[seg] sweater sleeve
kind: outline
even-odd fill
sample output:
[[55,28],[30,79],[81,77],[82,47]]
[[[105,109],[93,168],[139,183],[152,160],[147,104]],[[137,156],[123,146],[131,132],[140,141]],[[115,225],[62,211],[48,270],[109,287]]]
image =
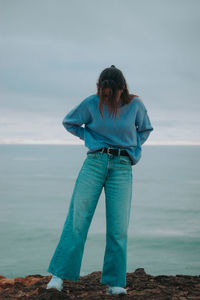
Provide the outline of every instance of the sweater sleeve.
[[84,99],[81,103],[75,106],[64,118],[62,122],[63,125],[67,131],[74,135],[78,137],[82,140],[84,140],[84,132],[85,128],[80,125],[87,124],[88,124],[90,119],[90,116],[86,101],[85,100],[87,99]]
[[140,141],[142,146],[145,142],[148,138],[150,134],[154,129],[151,124],[147,111],[147,110],[142,102],[140,103],[142,104],[138,110],[136,118],[136,123],[135,121],[136,127],[136,129],[139,135]]

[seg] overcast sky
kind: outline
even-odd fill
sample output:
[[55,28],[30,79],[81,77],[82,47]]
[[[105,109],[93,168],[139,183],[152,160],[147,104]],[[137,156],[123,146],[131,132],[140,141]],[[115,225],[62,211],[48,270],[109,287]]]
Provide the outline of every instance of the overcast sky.
[[154,130],[146,144],[200,144],[200,119],[199,115],[200,103],[199,99],[200,89],[200,41],[199,37],[200,21],[200,0],[194,0],[100,0],[28,0],[0,0],[0,143],[81,143],[85,143],[67,132],[62,124],[65,115],[76,105],[88,96],[96,92],[96,82],[101,71],[112,64],[122,70],[127,81],[130,92],[140,96],[146,106]]

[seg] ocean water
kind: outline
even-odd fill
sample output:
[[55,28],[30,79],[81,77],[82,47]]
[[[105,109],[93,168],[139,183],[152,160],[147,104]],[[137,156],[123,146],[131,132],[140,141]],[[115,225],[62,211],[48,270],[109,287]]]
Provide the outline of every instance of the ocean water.
[[[11,278],[33,274],[50,275],[46,271],[60,237],[67,213],[76,178],[86,156],[87,148],[81,145],[74,146],[42,145],[0,145],[0,268],[0,274]],[[169,275],[183,274],[200,275],[200,146],[144,146],[141,160],[138,164],[132,167],[133,177],[133,193],[128,243],[127,272],[132,272],[137,268],[144,268],[147,273],[154,275],[162,274]],[[80,276],[96,271],[102,270],[105,247],[105,234],[106,230],[105,215],[105,198],[103,189],[91,224],[85,246]]]

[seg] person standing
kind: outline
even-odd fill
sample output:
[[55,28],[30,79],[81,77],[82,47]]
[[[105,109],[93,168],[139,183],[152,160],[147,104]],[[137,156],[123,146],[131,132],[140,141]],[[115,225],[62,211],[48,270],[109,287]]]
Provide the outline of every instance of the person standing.
[[46,289],[55,288],[59,290],[63,290],[63,279],[79,281],[80,272],[84,248],[89,228],[100,196],[103,188],[105,193],[106,223],[106,245],[101,279],[101,283],[107,285],[106,294],[127,294],[126,283],[128,230],[132,197],[132,167],[139,162],[142,152],[142,146],[153,129],[145,105],[139,96],[129,93],[125,78],[121,70],[112,65],[100,73],[97,83],[97,93],[88,96],[72,109],[64,118],[62,123],[67,131],[83,140],[88,149],[87,154],[76,180],[63,230],[47,271],[53,275]]

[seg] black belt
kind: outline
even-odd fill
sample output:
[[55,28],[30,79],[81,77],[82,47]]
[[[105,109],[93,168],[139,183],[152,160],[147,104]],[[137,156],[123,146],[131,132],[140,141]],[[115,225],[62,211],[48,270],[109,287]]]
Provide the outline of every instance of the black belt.
[[[107,147],[96,150],[99,152],[102,151],[104,153],[116,155],[118,155],[118,152],[119,154],[120,155],[125,156],[129,156],[129,155],[126,150],[117,149],[111,148],[105,148]],[[119,152],[120,151],[120,154]]]

